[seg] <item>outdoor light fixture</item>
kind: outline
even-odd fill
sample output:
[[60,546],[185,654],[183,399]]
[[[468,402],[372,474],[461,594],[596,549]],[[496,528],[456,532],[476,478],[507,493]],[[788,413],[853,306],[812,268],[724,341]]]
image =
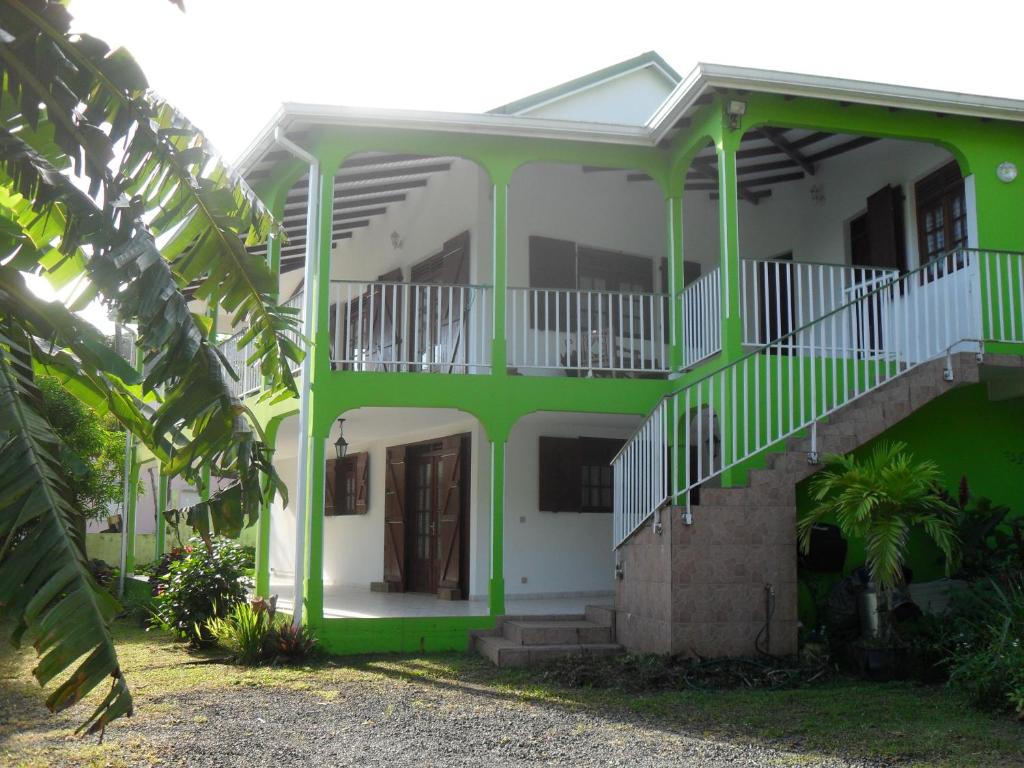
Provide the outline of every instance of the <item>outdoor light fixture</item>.
[[729,100],[727,107],[727,112],[729,119],[729,123],[730,129],[734,130],[738,128],[740,119],[745,114],[747,105],[746,102],[738,100]]
[[1009,183],[1015,180],[1018,174],[1018,168],[1014,163],[1006,161],[1000,164],[997,168],[997,176],[999,180],[1005,183]]
[[343,435],[343,427],[344,419],[340,418],[338,419],[339,431],[339,438],[335,441],[334,446],[337,459],[340,460],[344,458],[348,448],[348,444]]
[[397,231],[393,231],[390,236],[390,240],[394,250],[398,250],[402,248],[403,243],[403,239]]

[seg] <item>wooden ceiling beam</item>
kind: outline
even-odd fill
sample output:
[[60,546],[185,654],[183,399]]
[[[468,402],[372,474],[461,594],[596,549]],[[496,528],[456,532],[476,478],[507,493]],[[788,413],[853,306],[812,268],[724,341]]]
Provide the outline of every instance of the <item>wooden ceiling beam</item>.
[[335,174],[334,179],[335,187],[344,184],[367,181],[374,181],[405,176],[415,176],[450,171],[452,162],[445,162],[428,165],[410,167],[406,166],[397,166],[390,168],[351,174]]
[[[695,158],[690,167],[706,178],[713,179],[717,185],[718,179],[718,173],[716,167],[709,162],[699,158]],[[756,206],[760,198],[750,190],[749,190],[744,182],[737,182],[737,192],[738,196]]]
[[765,127],[759,129],[759,133],[775,146],[781,153],[794,162],[808,175],[813,176],[815,172],[814,165],[795,147],[786,138],[781,130]]
[[874,137],[861,136],[842,143],[821,151],[809,157],[812,162],[818,162],[873,143],[880,140]]

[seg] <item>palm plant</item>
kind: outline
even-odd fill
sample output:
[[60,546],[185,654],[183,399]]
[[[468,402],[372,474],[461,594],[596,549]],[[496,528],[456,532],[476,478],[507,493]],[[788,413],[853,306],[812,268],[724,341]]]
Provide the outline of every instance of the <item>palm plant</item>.
[[912,529],[919,526],[943,553],[948,567],[955,557],[958,541],[951,519],[953,510],[940,491],[941,474],[936,464],[929,460],[915,461],[903,442],[880,443],[862,462],[854,455],[827,457],[825,467],[811,479],[809,490],[816,505],[797,521],[800,547],[805,554],[809,550],[812,527],[823,519],[833,519],[845,537],[861,539],[865,542],[866,560],[872,579],[882,591],[902,583],[908,540]]
[[[46,701],[54,712],[72,705],[108,678],[112,687],[81,728],[94,732],[132,709],[132,701],[107,627],[119,606],[90,576],[75,519],[80,515],[60,464],[61,439],[47,419],[36,376],[54,375],[81,401],[102,412],[109,412],[161,462],[169,474],[181,474],[198,485],[204,469],[234,481],[191,512],[196,527],[235,537],[244,524],[252,524],[272,483],[282,495],[256,418],[229,390],[228,378],[236,375],[212,342],[210,319],[189,306],[218,307],[255,342],[253,358],[268,381],[267,398],[296,392],[290,370],[303,353],[284,333],[295,329],[296,313],[275,303],[276,279],[262,258],[246,249],[265,240],[277,224],[257,198],[214,154],[200,131],[168,104],[154,97],[132,55],[85,34],[71,34],[66,3],[52,0],[7,0],[0,9],[0,614],[9,619],[14,643],[31,642],[41,657],[34,674],[42,686],[74,667]],[[124,322],[136,325],[144,375],[108,347],[100,334],[72,312],[98,297]],[[25,271],[43,274],[57,287],[77,281],[79,288],[72,306],[41,301],[26,287]]]

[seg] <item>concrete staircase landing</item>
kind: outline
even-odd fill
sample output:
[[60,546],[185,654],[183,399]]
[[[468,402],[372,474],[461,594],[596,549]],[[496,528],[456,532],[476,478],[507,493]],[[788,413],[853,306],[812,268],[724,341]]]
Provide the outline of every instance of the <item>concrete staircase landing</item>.
[[472,645],[482,655],[499,667],[520,667],[565,657],[584,655],[595,656],[621,653],[623,649],[615,641],[614,611],[611,607],[587,606],[585,615],[499,617],[494,630],[473,633]]

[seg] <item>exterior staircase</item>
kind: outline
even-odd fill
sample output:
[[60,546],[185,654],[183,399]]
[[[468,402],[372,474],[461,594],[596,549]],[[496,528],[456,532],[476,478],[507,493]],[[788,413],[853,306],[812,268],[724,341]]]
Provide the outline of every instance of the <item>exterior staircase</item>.
[[474,632],[471,638],[472,647],[500,668],[526,666],[566,657],[611,655],[623,652],[622,647],[615,643],[614,609],[602,606],[588,606],[584,615],[576,615],[499,617],[494,629]]
[[[810,462],[811,436],[801,433],[787,439],[782,449],[767,453],[764,467],[748,470],[745,485],[722,487],[718,476],[700,486],[699,503],[691,506],[692,524],[685,524],[683,507],[665,507],[656,525],[645,524],[619,549],[616,606],[616,640],[631,652],[672,653],[705,658],[752,655],[762,651],[785,656],[796,652],[797,608],[796,484],[822,467]],[[993,375],[1024,377],[1024,356],[957,354],[950,356],[951,378],[943,358],[922,364],[852,402],[817,423],[817,455],[848,453],[876,438],[932,400],[959,386],[984,382]]]

